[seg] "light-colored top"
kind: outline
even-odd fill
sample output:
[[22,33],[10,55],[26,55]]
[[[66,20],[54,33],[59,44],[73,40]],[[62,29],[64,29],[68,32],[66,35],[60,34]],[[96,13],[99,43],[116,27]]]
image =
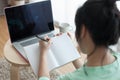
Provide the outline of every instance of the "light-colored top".
[[[116,60],[117,61],[115,61],[111,64],[103,66],[93,67],[82,67],[75,71],[71,73],[69,73],[65,75],[63,75],[57,78],[59,79],[56,80],[120,80],[120,54],[118,53],[113,52],[113,56],[115,56]],[[45,77],[42,77],[38,80],[49,80],[49,79]],[[85,73],[85,72],[88,74],[87,76]]]

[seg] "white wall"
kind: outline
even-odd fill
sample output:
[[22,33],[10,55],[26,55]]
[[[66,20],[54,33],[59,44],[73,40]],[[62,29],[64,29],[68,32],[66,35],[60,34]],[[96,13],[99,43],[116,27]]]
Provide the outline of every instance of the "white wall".
[[62,22],[66,21],[66,17],[65,13],[66,15],[65,8],[65,0],[51,0],[52,2],[52,7],[54,20],[56,20],[60,22]]
[[86,0],[50,0],[52,1],[52,5],[53,11],[54,19],[60,22],[61,23],[65,23],[66,22],[70,24],[72,26],[73,26],[74,29],[74,19],[77,8],[83,4]]
[[120,10],[120,1],[118,1],[117,4],[118,9]]
[[87,0],[66,0],[66,22],[68,22],[71,26],[72,24],[73,28],[75,27],[74,22],[75,15],[78,8],[79,7],[83,5],[83,3]]

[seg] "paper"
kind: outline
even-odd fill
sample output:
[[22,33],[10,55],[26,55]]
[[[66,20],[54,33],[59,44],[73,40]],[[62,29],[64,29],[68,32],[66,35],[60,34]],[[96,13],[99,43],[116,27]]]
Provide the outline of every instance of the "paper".
[[[63,35],[52,38],[52,43],[50,49],[47,54],[48,69],[51,70],[55,68],[59,67],[80,57],[80,56],[77,50],[74,46],[71,40],[68,36],[67,34],[63,34]],[[40,50],[39,43],[35,43],[37,44],[28,45],[30,46],[24,47],[24,49],[25,51],[31,66],[35,74],[38,75],[38,73],[40,62]]]

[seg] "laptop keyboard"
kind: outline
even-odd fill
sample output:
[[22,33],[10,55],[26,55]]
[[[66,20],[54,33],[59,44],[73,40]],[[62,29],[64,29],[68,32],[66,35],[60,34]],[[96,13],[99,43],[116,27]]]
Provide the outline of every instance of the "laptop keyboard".
[[[32,44],[40,42],[39,41],[39,39],[35,38],[24,42],[19,43],[23,46],[27,46]],[[46,35],[50,36],[48,37],[53,37],[54,35],[55,34],[51,33]],[[45,36],[44,34],[43,37]],[[42,36],[41,35],[41,37],[42,37]]]
[[40,41],[37,39],[33,39],[25,42],[19,43],[23,46],[27,46],[38,42]]

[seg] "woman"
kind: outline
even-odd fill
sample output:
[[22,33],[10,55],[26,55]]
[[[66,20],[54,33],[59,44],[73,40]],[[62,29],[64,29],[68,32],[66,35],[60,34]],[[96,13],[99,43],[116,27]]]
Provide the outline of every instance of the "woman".
[[[59,77],[57,80],[120,80],[120,54],[114,52],[108,48],[111,45],[113,45],[117,43],[120,35],[120,14],[115,4],[116,0],[87,0],[82,7],[78,9],[75,17],[76,31],[76,39],[82,52],[88,55],[87,60],[85,64],[81,67],[75,71],[73,72]],[[39,48],[41,49],[40,65],[39,72],[39,76],[40,76],[39,80],[49,80],[49,73],[47,69],[47,65],[46,56],[48,49],[50,45],[50,38],[48,44],[43,43],[45,42],[40,41],[40,45],[43,45]]]

